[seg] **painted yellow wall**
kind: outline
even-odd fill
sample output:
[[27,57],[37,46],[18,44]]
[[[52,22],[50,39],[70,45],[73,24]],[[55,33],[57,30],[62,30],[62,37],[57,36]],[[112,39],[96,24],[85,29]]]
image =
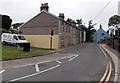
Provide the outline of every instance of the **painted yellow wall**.
[[[31,42],[31,46],[45,48],[50,48],[50,40],[51,36],[49,35],[23,35],[30,44]],[[58,49],[58,35],[55,35],[51,38],[53,38],[53,44],[52,45],[53,49]]]

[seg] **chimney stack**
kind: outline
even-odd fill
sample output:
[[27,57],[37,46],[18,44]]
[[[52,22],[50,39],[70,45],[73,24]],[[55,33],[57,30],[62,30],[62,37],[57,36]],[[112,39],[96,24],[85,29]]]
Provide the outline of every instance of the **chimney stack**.
[[63,19],[65,19],[64,13],[59,13],[59,17]]
[[40,11],[45,11],[49,12],[49,8],[48,3],[44,3],[44,5],[42,2],[40,9]]

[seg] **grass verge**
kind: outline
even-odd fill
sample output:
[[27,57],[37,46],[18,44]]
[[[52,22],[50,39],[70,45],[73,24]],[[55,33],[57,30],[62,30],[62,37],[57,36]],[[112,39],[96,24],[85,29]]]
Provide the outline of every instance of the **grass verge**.
[[0,56],[0,58],[4,59],[11,58],[18,58],[26,56],[30,56],[35,55],[45,54],[47,52],[40,52],[36,51],[30,52],[25,52],[21,50],[18,50],[15,48],[4,46],[2,48],[2,56]]

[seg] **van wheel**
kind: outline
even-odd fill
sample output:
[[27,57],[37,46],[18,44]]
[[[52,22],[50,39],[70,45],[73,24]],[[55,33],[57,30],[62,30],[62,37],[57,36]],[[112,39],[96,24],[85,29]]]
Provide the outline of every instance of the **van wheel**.
[[14,45],[17,47],[20,45],[17,43]]
[[3,41],[3,44],[6,45],[6,43],[7,42]]
[[18,47],[18,44],[16,42],[15,46]]

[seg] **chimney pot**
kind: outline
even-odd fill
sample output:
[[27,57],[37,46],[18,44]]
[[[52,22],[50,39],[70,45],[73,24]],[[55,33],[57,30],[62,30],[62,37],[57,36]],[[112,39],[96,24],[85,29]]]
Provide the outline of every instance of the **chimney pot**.
[[41,4],[42,7],[44,4]]
[[43,3],[45,4],[41,4],[40,11],[44,11],[43,10],[48,12],[49,10],[49,8],[48,3]]
[[43,4],[47,7],[48,5],[48,3]]

